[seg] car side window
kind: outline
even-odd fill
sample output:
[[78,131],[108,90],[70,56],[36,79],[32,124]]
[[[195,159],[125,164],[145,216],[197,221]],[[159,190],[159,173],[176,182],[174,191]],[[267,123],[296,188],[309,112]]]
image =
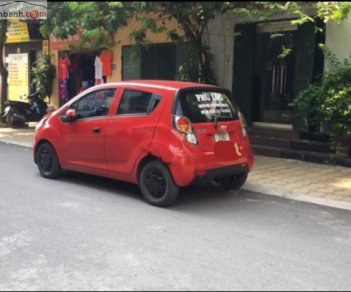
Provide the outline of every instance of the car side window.
[[161,99],[161,96],[148,92],[133,90],[126,89],[123,94],[121,100],[117,113],[117,115],[121,115],[126,114],[126,115],[137,114],[148,114],[154,110]]
[[105,89],[103,90],[99,90],[89,93],[81,98],[69,107],[76,110],[77,118],[80,119],[95,117],[101,116],[105,116],[107,115],[117,89]]

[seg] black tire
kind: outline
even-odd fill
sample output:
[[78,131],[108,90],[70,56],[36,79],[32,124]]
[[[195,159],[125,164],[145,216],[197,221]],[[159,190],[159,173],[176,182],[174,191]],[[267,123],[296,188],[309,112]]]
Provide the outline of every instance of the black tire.
[[44,143],[39,146],[39,147],[37,151],[37,163],[39,170],[41,174],[44,178],[50,178],[50,179],[59,177],[61,175],[62,171],[55,149],[48,143]]
[[152,205],[157,206],[162,206],[162,207],[171,205],[175,201],[178,196],[179,191],[179,187],[175,184],[171,174],[166,165],[164,165],[160,160],[154,160],[147,163],[142,169],[140,173],[139,180],[139,184],[143,195],[147,202]]
[[27,127],[26,123],[22,121],[19,121],[15,119],[15,112],[12,110],[11,109],[6,117],[6,124],[11,127],[15,129],[16,128],[20,128]]
[[227,191],[232,190],[239,190],[245,183],[247,179],[248,174],[247,172],[236,175],[228,176],[218,179],[219,184],[221,185],[223,189]]

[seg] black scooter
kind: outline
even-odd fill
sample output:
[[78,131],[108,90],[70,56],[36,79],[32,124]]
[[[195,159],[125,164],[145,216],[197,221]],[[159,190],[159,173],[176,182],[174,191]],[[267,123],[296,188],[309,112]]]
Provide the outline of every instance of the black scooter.
[[41,120],[43,116],[47,113],[47,105],[40,96],[40,92],[36,92],[28,96],[29,103],[18,101],[7,101],[5,105],[3,120],[7,125],[13,128],[20,127],[25,127],[27,122],[32,122]]

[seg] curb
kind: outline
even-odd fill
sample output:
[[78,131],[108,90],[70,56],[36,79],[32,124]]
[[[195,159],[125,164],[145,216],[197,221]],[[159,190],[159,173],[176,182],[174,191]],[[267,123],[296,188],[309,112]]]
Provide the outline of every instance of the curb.
[[351,203],[347,202],[339,201],[330,199],[314,197],[296,193],[289,193],[291,192],[284,193],[280,193],[273,190],[268,190],[268,187],[266,190],[262,190],[262,188],[258,188],[254,186],[245,186],[245,185],[241,188],[244,190],[250,191],[266,195],[284,198],[302,202],[310,203],[325,206],[336,208],[340,209],[349,210],[351,211]]
[[15,142],[11,140],[1,139],[0,142],[3,143],[7,144],[16,145],[29,148],[32,148],[32,145],[25,142]]

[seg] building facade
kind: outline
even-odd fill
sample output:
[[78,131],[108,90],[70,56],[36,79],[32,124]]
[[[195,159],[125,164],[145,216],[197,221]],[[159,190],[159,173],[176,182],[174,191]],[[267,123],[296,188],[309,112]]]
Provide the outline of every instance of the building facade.
[[[340,57],[348,56],[349,46],[344,46],[345,40],[351,44],[351,38],[350,31],[351,21],[347,21],[341,24],[329,23],[326,28],[322,20],[316,24],[324,32],[317,31],[312,23],[296,26],[291,24],[291,20],[282,15],[275,16],[271,21],[246,23],[242,20],[230,15],[219,15],[209,25],[205,40],[209,45],[215,57],[215,73],[218,85],[231,89],[235,98],[242,110],[249,125],[265,125],[300,131],[306,130],[305,118],[291,107],[290,103],[298,93],[310,84],[327,68],[322,51],[318,48],[318,44],[324,43]],[[137,48],[130,40],[129,35],[133,29],[141,27],[133,18],[127,26],[119,29],[115,36],[118,43],[111,51],[112,55],[112,70],[103,82],[110,82],[135,79],[176,79],[179,67],[187,61],[187,46],[176,46],[168,39],[166,34],[156,34],[148,33],[147,38],[152,44],[146,48]],[[88,81],[88,86],[95,84],[94,69],[95,58],[100,54],[101,50],[70,50],[68,44],[79,40],[79,35],[64,41],[50,38],[50,52],[53,62],[58,69],[58,77],[54,82],[54,90],[51,104],[55,107],[60,106],[66,99],[60,98],[59,61],[64,54],[75,61],[70,63],[76,64],[77,59],[86,76],[81,73],[74,73],[74,65],[69,74],[74,77],[68,82],[73,89],[69,90],[68,99],[78,93],[82,86],[82,81]],[[174,20],[166,24],[170,27],[178,27]]]
[[[57,76],[54,82],[51,105],[56,108],[86,88],[102,82],[114,82],[123,80],[142,79],[160,79],[173,80],[177,78],[177,72],[179,68],[186,61],[187,45],[176,45],[169,40],[166,34],[158,34],[148,33],[147,38],[151,44],[146,48],[138,48],[130,39],[130,33],[135,29],[140,28],[140,24],[134,19],[131,19],[128,26],[120,28],[115,35],[115,39],[118,43],[113,49],[101,48],[97,50],[83,49],[71,49],[69,44],[77,44],[79,41],[79,32],[67,40],[59,40],[51,36],[50,39],[50,53],[52,58],[52,62],[57,68]],[[106,74],[102,73],[102,79],[99,73],[100,68],[99,61],[104,62],[103,52],[108,52],[110,70]],[[61,76],[60,67],[60,59],[68,57],[68,63],[67,67],[68,75]],[[170,21],[166,24],[172,28],[177,26],[175,21]]]
[[5,65],[8,72],[8,100],[14,100],[25,101],[27,95],[31,94],[31,86],[32,76],[31,69],[35,64],[35,63],[42,54],[44,48],[45,51],[45,43],[39,31],[39,26],[38,22],[30,20],[23,21],[15,19],[17,20],[9,20],[8,24],[7,39],[4,48],[4,55]]

